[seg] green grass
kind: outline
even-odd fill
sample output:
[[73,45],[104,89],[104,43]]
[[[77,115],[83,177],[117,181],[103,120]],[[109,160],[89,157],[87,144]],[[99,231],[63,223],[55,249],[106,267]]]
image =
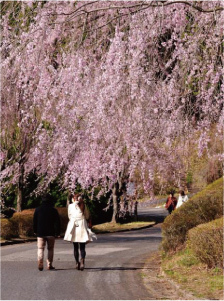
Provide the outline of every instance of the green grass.
[[209,281],[209,284],[212,292],[216,291],[217,290],[222,290],[223,288],[223,279],[217,275],[212,277],[214,278],[213,279]]
[[169,270],[165,269],[164,268],[164,272],[168,275],[173,276],[174,275],[174,271],[167,269]]
[[215,299],[223,299],[223,274],[221,268],[207,269],[206,265],[201,263],[193,254],[190,249],[183,249],[175,254],[164,257],[162,263],[162,268],[166,275],[173,280],[178,283],[181,289],[191,292],[196,298]]
[[111,223],[106,223],[93,226],[93,232],[98,233],[110,233],[128,230],[140,229],[140,228],[153,225],[156,223],[151,221],[149,222],[142,222],[138,221],[140,222],[134,222],[123,224],[115,223],[109,222]]
[[180,254],[182,253],[181,259],[178,261],[178,265],[186,267],[190,267],[199,263],[199,261],[187,248],[186,250],[180,253]]

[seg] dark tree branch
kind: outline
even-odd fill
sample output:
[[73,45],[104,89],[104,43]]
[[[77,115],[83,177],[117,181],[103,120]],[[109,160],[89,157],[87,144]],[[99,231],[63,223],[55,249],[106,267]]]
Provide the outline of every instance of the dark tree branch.
[[145,6],[145,8],[154,7],[158,8],[160,7],[164,7],[169,5],[178,4],[182,4],[187,5],[200,12],[207,13],[215,12],[224,10],[223,6],[214,7],[213,9],[204,9],[197,5],[195,5],[188,1],[152,1],[150,2],[146,1],[142,1],[136,4],[127,6],[125,5],[110,5],[106,7],[101,7],[94,9],[90,10],[86,10],[82,8],[100,1],[94,1],[92,2],[91,2],[81,6],[72,12],[68,14],[61,13],[63,14],[60,15],[74,15],[76,12],[83,11],[83,13],[90,13],[88,14],[105,10],[119,10],[128,9]]
[[[163,8],[167,6],[177,4],[181,4],[189,6],[194,9],[202,13],[210,13],[224,10],[224,6],[215,7],[212,9],[204,9],[197,5],[195,5],[191,2],[187,1],[149,1],[151,2],[146,1],[142,1],[138,3],[131,5],[125,6],[127,5],[110,5],[106,7],[101,7],[87,10],[87,6],[91,5],[95,3],[99,3],[101,1],[93,1],[82,5],[75,10],[70,13],[66,14],[65,13],[59,14],[57,15],[66,15],[71,16],[66,20],[59,22],[52,23],[50,24],[63,23],[67,23],[76,18],[85,15],[90,15],[97,12],[111,10],[116,10],[118,11],[118,15],[114,17],[110,20],[104,24],[94,29],[95,30],[100,29],[114,21],[128,15],[133,15],[139,12],[147,9],[151,7],[154,8]],[[122,12],[122,11],[127,9],[130,11],[128,12]],[[90,30],[86,32],[90,32],[92,30]],[[132,11],[133,7],[135,10]],[[115,1],[110,1],[113,2]]]

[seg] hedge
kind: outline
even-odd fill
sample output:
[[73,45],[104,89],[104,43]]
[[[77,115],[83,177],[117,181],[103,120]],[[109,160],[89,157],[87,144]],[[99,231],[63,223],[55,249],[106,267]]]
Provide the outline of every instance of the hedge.
[[207,264],[208,268],[218,267],[223,268],[223,217],[221,218],[217,219],[208,223],[200,225],[192,229],[188,233],[188,237],[187,244],[191,249],[196,257],[203,263]]
[[65,232],[67,227],[68,221],[68,209],[65,207],[61,208],[56,208],[58,211],[60,217],[61,227],[61,234],[62,236]]
[[162,234],[163,238],[162,243],[162,247],[165,252],[170,251],[175,251],[183,246],[187,238],[187,232],[198,225],[209,222],[222,216],[223,214],[223,180],[222,178],[209,185],[203,190],[194,196],[186,203],[176,210],[170,215],[166,218],[162,226]]
[[11,221],[9,219],[3,218],[1,220],[1,237],[7,239],[9,239],[13,237],[18,237],[17,228],[15,224]]
[[25,210],[21,212],[15,213],[11,219],[9,220],[12,222],[16,225],[16,236],[25,237],[30,236],[34,236],[33,227],[33,219],[34,209],[29,209],[31,210]]
[[[21,212],[14,213],[13,217],[9,219],[1,219],[1,237],[5,239],[9,239],[13,237],[25,237],[34,236],[33,227],[33,217],[35,209],[28,209]],[[55,208],[58,210],[60,218],[61,224],[61,232],[62,236],[64,234],[67,227],[68,219],[67,208]]]

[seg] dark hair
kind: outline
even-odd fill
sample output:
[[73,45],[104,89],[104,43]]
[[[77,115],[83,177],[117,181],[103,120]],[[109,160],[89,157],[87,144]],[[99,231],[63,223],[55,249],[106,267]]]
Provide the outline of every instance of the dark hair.
[[72,196],[72,198],[77,198],[82,194],[78,193],[73,193]]
[[185,192],[183,190],[181,191],[180,192],[181,196],[185,196]]
[[52,201],[52,197],[50,193],[47,192],[43,194],[42,197],[42,203],[47,203],[52,204],[53,202]]
[[172,196],[173,197],[175,193],[175,191],[171,191],[170,193]]

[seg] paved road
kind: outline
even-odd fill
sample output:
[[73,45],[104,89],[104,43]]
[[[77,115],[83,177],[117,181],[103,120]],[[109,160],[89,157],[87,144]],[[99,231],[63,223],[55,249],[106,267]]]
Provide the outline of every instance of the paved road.
[[[154,299],[146,289],[142,283],[141,275],[145,259],[149,256],[150,252],[157,250],[161,240],[161,230],[159,225],[151,228],[128,232],[98,235],[98,241],[87,245],[87,250],[86,267],[84,271],[76,271],[72,248],[72,244],[59,239],[56,242],[54,264],[57,270],[51,271],[45,270],[41,272],[37,269],[36,254],[36,243],[30,243],[15,245],[1,247],[1,299],[4,300],[97,300],[119,300]],[[140,210],[140,214],[153,215],[161,218],[167,215],[165,209],[149,209],[145,208]]]

